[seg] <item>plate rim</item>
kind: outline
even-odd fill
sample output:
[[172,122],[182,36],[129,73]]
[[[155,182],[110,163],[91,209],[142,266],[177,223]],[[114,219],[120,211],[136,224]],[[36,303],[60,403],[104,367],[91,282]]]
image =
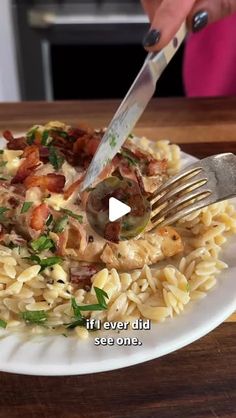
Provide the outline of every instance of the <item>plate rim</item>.
[[[209,321],[203,322],[196,328],[185,331],[183,334],[173,340],[169,347],[160,348],[157,344],[152,350],[141,348],[140,351],[136,351],[130,355],[125,355],[124,351],[118,359],[110,358],[97,359],[93,362],[87,363],[58,364],[56,363],[52,365],[36,363],[32,365],[25,362],[4,361],[0,358],[0,370],[4,372],[40,376],[59,376],[80,375],[110,371],[132,366],[156,359],[182,348],[192,343],[206,335],[226,320],[236,309],[236,294],[232,301],[213,316]],[[181,151],[181,154],[186,160],[197,161],[198,159],[190,154],[185,153]],[[60,344],[60,339],[65,337],[59,336],[45,336],[44,343],[48,337],[58,344]],[[4,338],[17,339],[21,338],[16,334],[10,334]],[[194,301],[189,305],[201,305],[201,301]],[[212,292],[207,294],[206,299],[209,299],[209,295],[218,291],[216,287]],[[37,341],[30,340],[28,344],[38,344]],[[79,344],[85,344],[89,340],[84,341],[80,340]],[[224,274],[224,271],[217,277],[222,279]],[[70,340],[72,344],[76,339],[72,337]],[[183,313],[175,319],[182,317],[185,314]],[[1,143],[1,136],[0,139],[0,149],[2,148]],[[175,322],[171,318],[169,321]],[[157,327],[161,324],[155,324]],[[229,269],[227,274],[230,274]],[[236,265],[230,268],[236,267]]]

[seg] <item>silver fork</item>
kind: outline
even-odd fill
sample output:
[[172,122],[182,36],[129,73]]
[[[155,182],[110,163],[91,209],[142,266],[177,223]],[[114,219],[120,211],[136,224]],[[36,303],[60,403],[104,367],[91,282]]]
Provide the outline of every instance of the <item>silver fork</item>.
[[153,193],[149,198],[152,207],[151,220],[153,227],[158,226],[162,226],[174,223],[181,218],[195,211],[212,204],[236,196],[236,155],[229,153],[225,153],[205,158],[189,166],[178,174],[171,178]]

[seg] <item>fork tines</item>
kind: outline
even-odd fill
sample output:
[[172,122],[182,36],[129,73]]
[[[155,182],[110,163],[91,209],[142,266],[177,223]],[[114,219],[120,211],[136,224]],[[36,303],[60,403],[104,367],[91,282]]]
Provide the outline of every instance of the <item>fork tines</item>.
[[[152,212],[151,223],[158,225],[165,225],[174,222],[182,217],[187,215],[200,206],[202,207],[202,200],[207,198],[212,193],[207,186],[208,179],[202,167],[195,165],[188,168],[174,177],[170,179],[157,190],[149,199],[152,204]],[[195,204],[193,209],[193,203]]]
[[152,204],[151,222],[153,226],[166,225],[172,223],[189,214],[208,205],[236,196],[236,156],[231,153],[224,153],[205,158],[191,165],[177,175],[171,178],[158,189],[149,199]]

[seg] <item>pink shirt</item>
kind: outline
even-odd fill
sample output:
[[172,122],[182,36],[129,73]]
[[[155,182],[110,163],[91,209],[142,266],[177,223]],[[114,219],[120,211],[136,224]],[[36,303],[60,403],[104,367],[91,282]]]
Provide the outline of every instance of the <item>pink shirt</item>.
[[190,35],[186,46],[183,72],[186,95],[190,97],[213,96],[229,96],[236,95],[236,13],[231,16],[209,26],[198,33]]

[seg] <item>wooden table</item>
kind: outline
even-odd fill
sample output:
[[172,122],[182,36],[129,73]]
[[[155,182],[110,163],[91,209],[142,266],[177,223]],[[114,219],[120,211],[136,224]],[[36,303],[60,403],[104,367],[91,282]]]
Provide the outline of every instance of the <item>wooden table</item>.
[[[185,418],[236,417],[236,327],[233,322],[236,318],[235,314],[231,319],[200,340],[176,352],[162,358],[121,370],[93,375],[60,378],[34,377],[0,373],[0,418],[148,418]],[[183,150],[200,157],[224,151],[236,152],[236,97],[226,99],[204,100],[164,99],[152,102],[136,129],[136,133],[151,138],[169,139],[180,144]],[[106,126],[119,103],[113,102],[76,102],[0,104],[0,131],[9,128],[19,132],[29,128],[32,124],[45,122],[49,120],[60,120],[73,124],[84,121],[96,127]]]

